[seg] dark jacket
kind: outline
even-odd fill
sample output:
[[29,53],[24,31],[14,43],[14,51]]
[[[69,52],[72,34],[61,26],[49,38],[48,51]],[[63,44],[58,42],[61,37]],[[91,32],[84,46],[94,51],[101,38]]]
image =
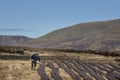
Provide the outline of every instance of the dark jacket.
[[35,61],[39,60],[40,63],[40,56],[37,54],[33,54],[31,57],[31,59]]

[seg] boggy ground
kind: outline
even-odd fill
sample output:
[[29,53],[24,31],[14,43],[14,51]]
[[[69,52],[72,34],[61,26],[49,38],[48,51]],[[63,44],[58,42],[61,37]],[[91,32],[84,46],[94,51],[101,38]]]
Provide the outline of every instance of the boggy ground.
[[[116,62],[116,57],[110,57],[109,55],[109,57],[101,55],[95,54],[78,53],[70,53],[66,52],[68,53],[62,52],[53,52],[55,53],[51,52],[46,52],[40,56],[44,56],[44,58],[42,57],[44,60],[42,61],[43,65],[42,64],[40,65],[39,74],[42,78],[41,80],[45,80],[44,77],[48,77],[47,78],[46,80],[119,80],[120,78],[120,77],[117,76],[120,76],[120,66],[119,62]],[[111,65],[115,65],[115,67],[113,66]],[[61,78],[57,77],[60,76]],[[45,58],[46,58],[46,60],[44,59]],[[117,58],[119,58],[118,56]],[[56,74],[57,73],[59,74]]]
[[[82,61],[89,63],[110,63],[108,64],[112,63],[119,64],[119,63],[115,61],[115,58],[117,57],[106,57],[101,55],[89,54],[81,53],[83,54],[73,53],[57,52],[42,52],[44,53],[40,54],[41,58],[41,61],[44,62],[45,62],[45,70],[44,70],[45,72],[48,76],[50,80],[54,80],[54,79],[51,75],[51,71],[53,70],[49,67],[48,62],[52,62],[57,69],[58,67],[58,72],[60,76],[61,76],[63,80],[72,80],[71,76],[63,69],[61,68],[55,63],[53,62],[55,61],[58,60],[65,60],[74,59],[72,60],[76,59],[80,59]],[[36,69],[36,71],[32,71],[31,68],[31,61],[29,60],[0,60],[0,80],[41,80],[41,78],[37,71]],[[39,65],[37,65],[37,68],[39,68]],[[75,72],[75,74],[79,75],[78,74],[78,73]],[[54,59],[54,61],[51,59],[55,58]],[[42,65],[44,64],[40,64],[40,66]],[[82,78],[79,79],[83,80]],[[94,78],[93,80],[95,80]],[[57,59],[58,58],[60,59]]]

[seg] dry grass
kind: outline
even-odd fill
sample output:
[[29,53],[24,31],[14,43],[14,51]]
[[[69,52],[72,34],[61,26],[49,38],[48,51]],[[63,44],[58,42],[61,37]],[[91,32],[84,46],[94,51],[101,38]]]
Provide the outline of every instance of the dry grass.
[[[24,60],[20,61],[21,60],[0,60],[0,80],[39,80],[41,79],[37,72],[38,71],[32,71],[31,68],[31,62],[29,59],[28,61]],[[77,53],[73,53],[57,52],[47,52],[47,51],[39,55],[42,56],[55,56],[60,57],[58,56],[63,56],[63,58],[68,57],[71,59],[79,59],[86,62],[103,63],[115,63],[115,58],[113,57],[108,57],[100,55],[94,54],[89,54],[83,53],[79,54]],[[55,67],[58,68],[59,75],[62,76],[63,79],[66,80],[72,80],[71,76],[66,72],[65,71],[64,69],[60,68],[57,64],[53,62]],[[49,76],[50,80],[54,80],[53,79],[51,76],[51,68],[50,68],[47,66],[46,65],[45,70],[46,74]],[[26,52],[26,55],[30,54],[28,55],[30,55],[33,53],[31,52]],[[88,76],[90,75],[88,74],[87,74]],[[51,61],[53,60],[48,60]],[[47,65],[47,63],[45,64]],[[37,67],[39,67],[38,65]],[[82,80],[82,78],[80,79]]]
[[62,75],[63,80],[72,80],[71,76],[66,72],[65,71],[65,70],[59,67],[58,64],[57,64],[53,62],[54,65],[57,69],[58,67],[58,72],[61,77]]
[[8,61],[0,60],[0,80],[39,80],[40,78],[38,74],[37,75],[37,71],[33,71],[31,70],[30,61],[20,61],[16,60],[12,61],[14,60]]

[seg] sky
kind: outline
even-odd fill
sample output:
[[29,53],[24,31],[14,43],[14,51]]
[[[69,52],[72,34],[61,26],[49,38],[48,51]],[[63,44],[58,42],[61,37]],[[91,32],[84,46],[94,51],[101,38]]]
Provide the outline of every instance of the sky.
[[100,21],[104,21],[114,19],[120,19],[120,0],[0,0],[0,35],[21,35],[29,37],[36,38],[44,35],[52,31],[62,28],[70,26],[76,24],[86,22]]

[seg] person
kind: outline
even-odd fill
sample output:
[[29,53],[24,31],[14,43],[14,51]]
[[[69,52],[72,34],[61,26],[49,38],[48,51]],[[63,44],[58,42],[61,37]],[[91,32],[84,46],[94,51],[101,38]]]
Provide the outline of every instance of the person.
[[41,62],[40,61],[40,57],[38,53],[35,53],[37,54],[33,54],[31,57],[31,61],[32,59],[31,64],[31,69],[34,70],[35,70],[37,65],[37,61]]

